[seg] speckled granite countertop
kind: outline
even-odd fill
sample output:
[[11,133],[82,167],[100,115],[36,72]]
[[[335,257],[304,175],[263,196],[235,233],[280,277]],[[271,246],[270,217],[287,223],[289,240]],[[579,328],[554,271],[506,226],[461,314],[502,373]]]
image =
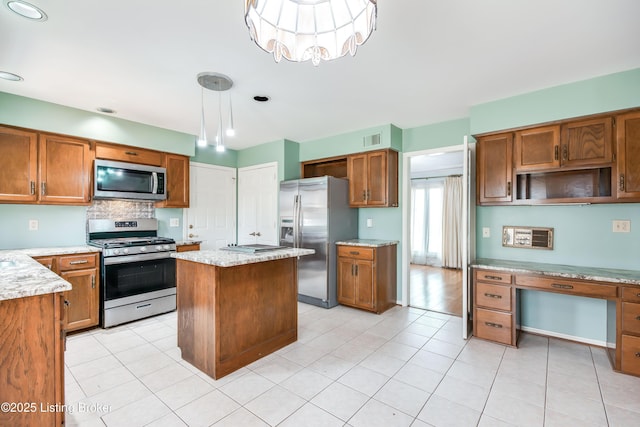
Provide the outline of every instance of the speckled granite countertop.
[[254,254],[242,253],[220,250],[210,250],[174,253],[171,256],[178,259],[213,265],[221,267],[228,267],[274,260],[309,255],[315,253],[313,249],[291,248],[286,249],[280,249],[271,251],[259,252]]
[[576,266],[504,260],[490,259],[477,259],[470,265],[477,268],[485,268],[500,271],[511,272],[516,273],[535,274],[573,279],[579,279],[599,281],[614,283],[629,284],[640,286],[640,271]]
[[61,255],[92,252],[99,252],[99,248],[88,246],[74,246],[70,247],[37,248],[14,250],[6,250],[0,251],[0,300],[6,300],[70,290],[72,285],[36,261],[31,257],[42,256]]
[[352,240],[340,241],[335,242],[338,245],[345,245],[365,247],[380,247],[393,245],[399,243],[398,241],[394,240],[367,239],[366,239],[350,239]]

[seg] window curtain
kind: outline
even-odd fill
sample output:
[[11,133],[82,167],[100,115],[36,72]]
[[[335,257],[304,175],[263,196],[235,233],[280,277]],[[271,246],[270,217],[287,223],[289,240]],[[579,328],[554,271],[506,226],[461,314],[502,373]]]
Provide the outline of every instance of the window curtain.
[[421,179],[411,181],[411,263],[425,265],[442,266],[442,218],[444,179]]
[[462,177],[447,177],[444,182],[443,207],[443,216],[442,223],[443,233],[442,266],[448,268],[462,269],[462,237],[461,233],[462,207]]

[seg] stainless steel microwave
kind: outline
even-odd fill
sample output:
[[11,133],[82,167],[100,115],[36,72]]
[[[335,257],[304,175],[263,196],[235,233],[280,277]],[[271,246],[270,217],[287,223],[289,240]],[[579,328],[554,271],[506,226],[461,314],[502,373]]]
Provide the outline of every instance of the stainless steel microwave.
[[150,200],[156,201],[166,199],[166,169],[160,167],[96,159],[94,165],[94,199],[127,199]]

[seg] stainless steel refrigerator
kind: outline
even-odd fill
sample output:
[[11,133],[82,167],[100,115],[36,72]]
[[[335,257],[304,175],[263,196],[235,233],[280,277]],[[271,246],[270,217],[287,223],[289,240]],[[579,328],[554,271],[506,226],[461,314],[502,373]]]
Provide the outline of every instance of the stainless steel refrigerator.
[[348,180],[325,176],[316,178],[310,178],[280,182],[280,246],[315,249],[314,255],[300,257],[298,263],[298,300],[307,303],[326,308],[337,306],[336,278],[336,241],[357,238],[358,232],[358,210],[349,207]]

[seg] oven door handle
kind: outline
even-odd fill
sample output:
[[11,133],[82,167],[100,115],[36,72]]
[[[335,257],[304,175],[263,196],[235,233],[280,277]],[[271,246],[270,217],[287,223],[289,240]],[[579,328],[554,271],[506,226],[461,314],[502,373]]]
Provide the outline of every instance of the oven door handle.
[[163,252],[144,254],[127,255],[123,256],[104,257],[103,260],[104,265],[112,265],[142,261],[153,260],[166,259],[171,258],[171,254],[175,252],[171,251],[169,252]]

